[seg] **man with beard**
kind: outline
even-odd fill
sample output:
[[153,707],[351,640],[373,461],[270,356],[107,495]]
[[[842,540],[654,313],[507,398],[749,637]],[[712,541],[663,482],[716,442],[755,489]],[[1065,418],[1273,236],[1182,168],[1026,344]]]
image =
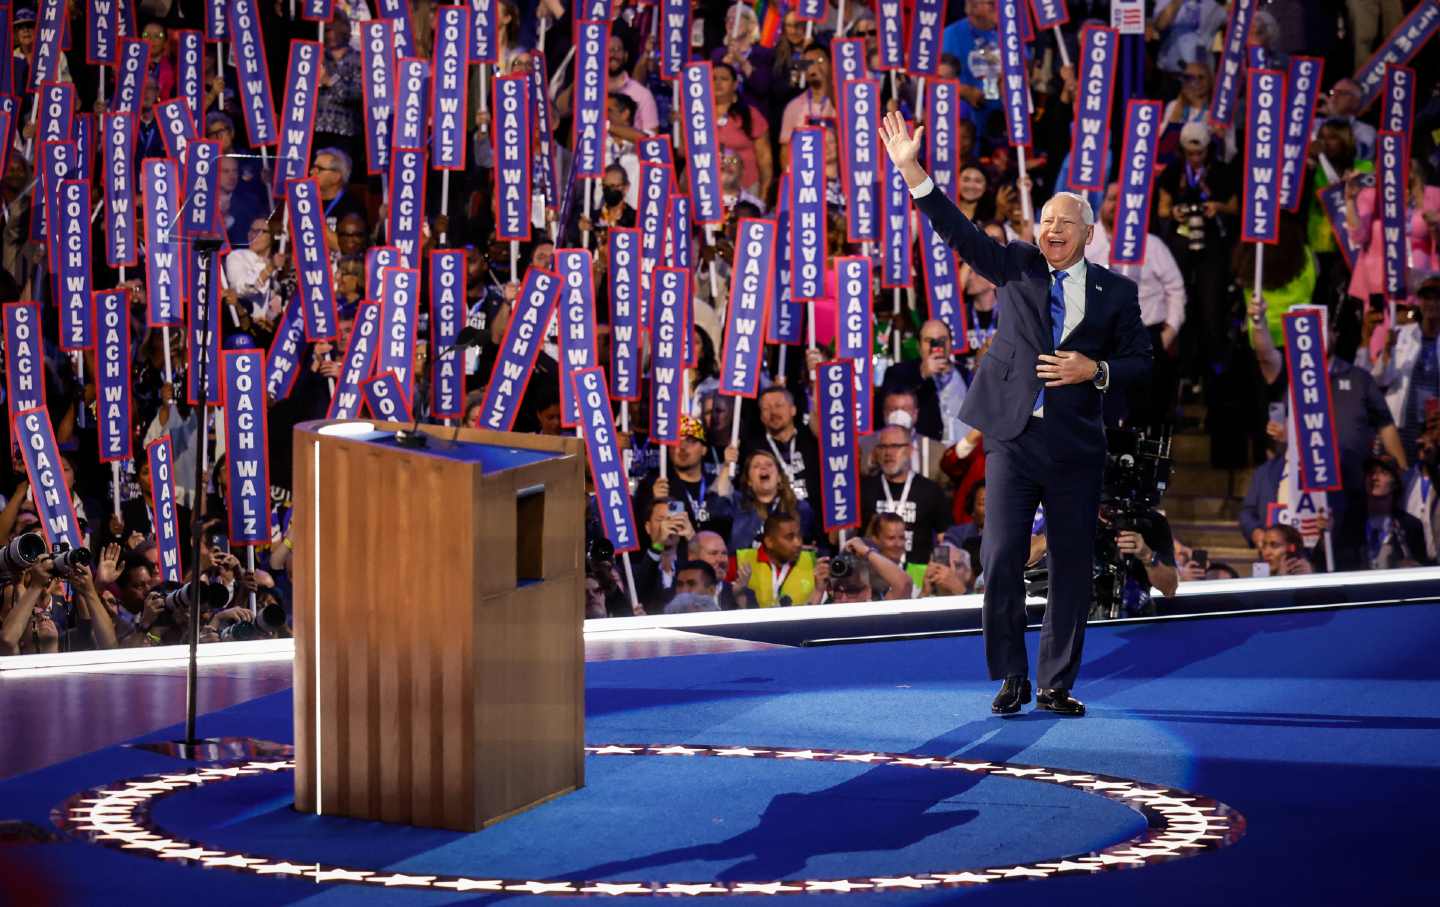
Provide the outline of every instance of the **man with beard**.
[[945,495],[936,483],[915,473],[911,466],[911,431],[898,425],[890,425],[881,430],[876,452],[881,474],[864,478],[861,483],[861,502],[862,524],[866,524],[877,513],[895,513],[904,521],[906,529],[905,561],[922,564],[928,561],[937,534],[949,526],[949,515]]
[[762,390],[758,401],[764,432],[758,437],[752,437],[741,452],[740,462],[746,462],[754,449],[766,450],[774,454],[784,469],[797,500],[812,502],[812,506],[817,506],[820,499],[820,478],[818,441],[809,428],[796,423],[797,409],[792,394],[784,386],[775,385]]
[[[695,529],[716,529],[713,502],[709,500],[712,484],[703,467],[706,452],[705,433],[700,421],[689,415],[681,418],[680,441],[670,449],[668,478],[661,478],[656,471],[640,484],[635,493],[635,513],[648,513],[651,500],[662,497],[681,502]],[[719,529],[728,530],[728,523]]]

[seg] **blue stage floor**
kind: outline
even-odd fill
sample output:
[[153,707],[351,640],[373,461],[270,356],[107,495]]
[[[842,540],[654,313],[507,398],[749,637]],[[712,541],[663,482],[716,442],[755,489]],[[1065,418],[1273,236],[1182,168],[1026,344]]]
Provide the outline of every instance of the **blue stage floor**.
[[[888,881],[852,894],[804,894],[801,899],[875,904],[994,903],[1176,904],[1433,903],[1440,871],[1435,855],[1440,788],[1440,606],[1410,605],[1091,628],[1079,695],[1091,713],[1078,721],[1029,712],[1007,719],[991,716],[979,637],[589,664],[587,739],[595,744],[691,744],[768,750],[758,758],[731,753],[596,755],[587,761],[588,787],[472,836],[294,814],[289,808],[291,775],[279,770],[210,783],[155,799],[147,821],[216,852],[268,859],[243,869],[137,855],[73,839],[0,845],[0,904],[476,904],[531,897],[519,892],[418,890],[406,877],[666,882]],[[1162,788],[1210,798],[1238,811],[1191,856],[1139,866],[1135,857],[1055,869],[1043,878],[1003,878],[996,868],[1037,866],[1110,848],[1147,831],[1145,818],[1122,803],[1127,791],[1086,790],[1093,774],[1135,780],[1128,793]],[[147,774],[190,772],[192,764],[140,750],[114,747],[0,784],[0,819],[22,819],[51,830],[51,811],[75,793]],[[202,718],[201,734],[290,741],[290,698],[278,693]],[[394,882],[328,884],[256,870],[282,862],[361,868]],[[929,767],[837,759],[838,752],[917,754],[954,760]],[[1059,781],[1000,772],[1001,762],[1063,770]],[[941,887],[930,874],[974,869],[963,887]]]

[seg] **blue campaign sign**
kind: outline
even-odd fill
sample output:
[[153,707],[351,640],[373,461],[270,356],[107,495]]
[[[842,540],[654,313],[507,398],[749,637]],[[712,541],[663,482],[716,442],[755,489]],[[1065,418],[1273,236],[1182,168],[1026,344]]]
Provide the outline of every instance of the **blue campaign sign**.
[[998,34],[1001,69],[1001,97],[1010,144],[1027,148],[1031,147],[1031,107],[1026,66],[1026,56],[1021,19],[1026,14],[1023,5],[1017,2],[1003,2],[998,5]]
[[[188,403],[198,405],[202,391],[201,380],[203,375],[205,399],[211,406],[221,405],[223,390],[221,372],[221,320],[219,262],[218,255],[192,250],[187,253],[191,264],[186,270],[188,282],[186,300],[188,308],[186,385]],[[199,359],[204,350],[206,368],[201,371]],[[202,318],[207,329],[201,331]]]
[[429,110],[428,97],[430,77],[430,65],[427,59],[406,56],[396,58],[396,72],[397,76],[394,107],[394,148],[426,149],[426,126]]
[[363,102],[367,172],[372,175],[384,173],[388,168],[392,143],[393,111],[394,96],[392,86],[395,64],[390,22],[383,19],[374,19],[356,23],[360,30]]
[[[843,135],[842,172],[844,191],[848,203],[846,207],[847,240],[851,242],[871,242],[879,239],[879,199],[877,150],[880,97],[879,82],[873,78],[844,82],[842,91],[841,130]],[[934,104],[934,91],[929,102]]]
[[641,288],[641,322],[647,326],[651,323],[650,298],[654,271],[662,257],[665,228],[668,217],[672,175],[670,169],[656,164],[641,162],[640,167],[640,207],[638,213],[638,225],[641,232],[642,255],[640,264]]
[[180,521],[176,497],[173,452],[169,433],[153,440],[146,448],[151,477],[152,497],[152,519],[158,552],[158,563],[163,581],[175,583],[182,581],[179,545]]
[[700,224],[719,224],[725,217],[720,188],[719,148],[716,134],[711,69],[708,61],[686,65],[681,72],[681,91],[685,146],[690,195],[695,201],[694,218]]
[[5,340],[6,400],[12,424],[20,412],[45,405],[44,356],[40,314],[38,304],[30,302],[4,304],[3,313]]
[[375,357],[380,341],[380,325],[381,303],[377,301],[362,301],[358,306],[341,370],[327,415],[327,419],[351,419],[360,417],[362,409],[361,386],[372,374]]
[[872,263],[867,256],[837,257],[835,264],[838,297],[837,302],[838,318],[836,348],[836,356],[853,363],[856,401],[856,422],[859,434],[866,435],[872,432],[874,375],[872,359],[874,323],[873,314]]
[[827,532],[859,526],[861,521],[857,436],[856,432],[853,367],[850,359],[820,363],[816,375],[818,401],[820,455],[823,525]]
[[791,300],[790,243],[784,240],[789,234],[789,194],[790,176],[788,172],[781,175],[777,209],[777,259],[775,269],[775,286],[768,335],[769,341],[795,346],[803,341],[804,306]]
[[318,184],[314,178],[305,178],[292,183],[286,200],[296,261],[297,293],[301,302],[307,341],[333,340],[337,335],[338,321],[323,205],[319,195]]
[[181,262],[179,251],[178,209],[179,205],[179,167],[171,159],[151,158],[142,162],[141,173],[146,220],[146,271],[147,327],[183,325],[184,314],[181,302]]
[[456,340],[464,324],[466,315],[465,281],[466,269],[466,254],[464,250],[431,250],[430,255],[430,309],[431,377],[430,416],[436,418],[462,418],[464,413],[464,355],[462,351],[445,352]]
[[[22,452],[32,496],[44,535],[52,547],[62,543],[73,548],[82,547],[84,534],[80,531],[70,492],[67,487],[55,437],[46,409],[42,407],[20,411],[15,418],[16,440]],[[166,563],[162,547],[162,567]]]
[[1311,125],[1314,118],[1323,68],[1323,59],[1298,55],[1291,58],[1287,75],[1286,110],[1279,204],[1285,211],[1296,212],[1303,197],[1304,175],[1306,160],[1305,151],[1309,142]]
[[1119,56],[1119,34],[1114,29],[1096,25],[1087,25],[1082,31],[1078,94],[1072,131],[1071,160],[1069,183],[1075,189],[1100,192],[1105,189],[1107,177],[1105,165],[1110,145],[1109,128],[1112,111],[1116,69]]
[[605,164],[606,116],[609,28],[605,22],[580,22],[575,26],[575,102],[573,138],[574,175],[581,178],[602,178]]
[[1435,0],[1422,0],[1404,20],[1396,27],[1366,62],[1357,69],[1353,78],[1362,90],[1363,106],[1367,109],[1381,93],[1390,67],[1406,65],[1440,30],[1440,3]]
[[611,321],[611,349],[610,392],[616,400],[634,401],[641,399],[640,351],[641,305],[641,237],[639,228],[611,227],[608,233],[608,284]]
[[638,534],[610,402],[602,369],[596,367],[577,371],[572,377],[575,397],[579,401],[582,418],[582,431],[587,447],[588,461],[595,490],[597,507],[605,536],[612,544],[616,552],[638,551]]
[[382,332],[374,370],[376,374],[395,373],[406,400],[413,399],[415,346],[418,330],[420,273],[417,269],[391,268],[382,273],[382,303],[381,318]]
[[720,393],[753,397],[758,391],[768,313],[774,288],[773,275],[777,226],[775,221],[747,218],[739,221],[726,329],[724,336],[723,364],[720,376]]
[[229,521],[229,537],[232,545],[265,545],[271,542],[269,482],[267,403],[265,398],[264,357],[259,350],[226,351],[223,358],[227,472],[227,509]]
[[1336,425],[1328,373],[1322,309],[1303,307],[1286,312],[1282,317],[1286,341],[1286,359],[1289,372],[1290,404],[1295,439],[1301,467],[1301,488],[1306,491],[1329,491],[1342,489]]
[[915,0],[910,36],[908,69],[911,74],[921,76],[938,76],[942,45],[942,31],[944,27],[945,0]]
[[391,422],[409,422],[413,419],[411,403],[394,372],[386,371],[372,377],[361,384],[367,407],[374,418]]
[[531,128],[528,96],[529,80],[527,75],[518,73],[494,79],[494,104],[495,127],[492,131],[495,144],[495,195],[496,239],[510,241],[528,241],[531,234]]
[[1242,207],[1242,237],[1243,241],[1273,243],[1278,241],[1279,187],[1277,177],[1280,170],[1284,137],[1285,75],[1277,71],[1258,69],[1248,73],[1247,118],[1247,136]]
[[803,126],[793,132],[791,140],[791,182],[789,250],[791,274],[791,298],[797,302],[816,300],[825,296],[825,264],[827,231],[825,197],[824,128]]
[[283,195],[290,180],[304,178],[310,169],[310,155],[314,130],[323,52],[320,44],[314,41],[294,40],[290,44],[284,100],[273,185],[277,194]]
[[882,162],[882,272],[881,287],[886,288],[910,287],[912,283],[911,247],[912,243],[910,210],[911,196],[903,175],[893,164],[888,154],[880,155]]
[[650,436],[651,443],[678,444],[682,406],[684,359],[684,326],[690,302],[690,281],[688,272],[679,268],[659,267],[654,273],[652,384]]
[[927,169],[938,188],[947,196],[954,199],[959,169],[957,136],[960,108],[959,83],[952,79],[936,79],[929,87],[926,97],[925,121],[926,127],[926,153]]
[[304,323],[298,299],[292,299],[277,327],[266,361],[266,392],[270,400],[277,401],[288,397],[298,376],[301,355],[305,347],[304,336]]
[[254,146],[274,144],[277,138],[276,123],[261,23],[257,8],[259,0],[230,0],[228,23],[237,70],[241,104],[250,142]]
[[952,337],[965,338],[968,321],[964,308],[963,291],[959,284],[958,256],[937,232],[928,218],[920,218],[922,264],[930,299],[930,317],[943,321],[949,327]]
[[434,7],[434,78],[431,157],[435,169],[461,170],[465,168],[468,123],[467,118],[467,78],[469,51],[469,10],[462,6],[447,5]]
[[1246,49],[1252,21],[1258,0],[1235,0],[1231,4],[1221,57],[1208,116],[1210,123],[1229,127],[1234,122],[1237,95],[1248,57]]
[[1387,297],[1394,300],[1404,300],[1409,296],[1407,255],[1408,247],[1408,171],[1409,157],[1404,134],[1382,131],[1377,137],[1376,160],[1378,174],[1377,184],[1382,234],[1382,249],[1384,268],[1384,290]]
[[553,315],[561,287],[558,275],[532,266],[527,272],[507,327],[500,354],[492,371],[480,415],[480,427],[500,431],[509,431],[513,424],[547,328]]
[[100,462],[115,462],[133,458],[132,429],[132,399],[130,377],[131,358],[129,304],[129,294],[121,289],[94,293],[94,319],[96,327],[96,419]]
[[426,152],[423,148],[415,149],[398,147],[392,150],[390,185],[390,219],[388,236],[407,267],[418,268],[422,225],[425,214]]
[[597,366],[595,297],[593,281],[593,261],[589,251],[582,249],[556,250],[554,257],[555,268],[561,284],[558,308],[561,414],[562,426],[572,428],[579,424],[581,416],[570,377],[580,370]]
[[107,114],[101,116],[105,232],[107,264],[112,267],[132,266],[138,263],[137,233],[134,206],[134,139],[135,119],[133,115],[120,113]]
[[61,323],[60,342],[63,351],[91,349],[94,344],[91,271],[92,263],[90,183],[82,180],[65,180],[60,183],[58,196],[59,206],[57,218],[60,242],[58,269],[59,306]]
[[1127,107],[1120,175],[1120,193],[1117,204],[1110,256],[1110,264],[1143,264],[1148,233],[1155,168],[1156,145],[1163,126],[1161,101],[1130,100]]

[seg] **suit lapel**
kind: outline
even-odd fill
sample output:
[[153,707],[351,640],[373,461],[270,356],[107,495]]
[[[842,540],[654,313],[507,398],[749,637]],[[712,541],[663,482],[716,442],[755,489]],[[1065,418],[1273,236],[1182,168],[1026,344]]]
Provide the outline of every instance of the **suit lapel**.
[[1077,343],[1093,325],[1103,322],[1102,309],[1106,302],[1102,287],[1104,269],[1093,263],[1087,261],[1085,275],[1085,306],[1081,321],[1066,338],[1062,346],[1074,350]]

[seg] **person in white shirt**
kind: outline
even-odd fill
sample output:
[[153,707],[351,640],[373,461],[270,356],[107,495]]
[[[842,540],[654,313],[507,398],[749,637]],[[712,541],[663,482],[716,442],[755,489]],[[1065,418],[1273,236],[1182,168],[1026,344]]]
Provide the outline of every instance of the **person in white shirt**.
[[233,249],[226,257],[224,263],[227,283],[250,312],[251,317],[268,319],[274,314],[268,311],[272,302],[280,304],[271,278],[279,269],[279,256],[274,254],[275,238],[268,218],[258,217],[253,220],[250,227],[248,248]]
[[1173,255],[1164,241],[1153,233],[1147,235],[1143,265],[1110,264],[1111,242],[1119,200],[1120,183],[1110,183],[1104,196],[1093,235],[1085,250],[1085,258],[1134,280],[1138,286],[1142,320],[1150,334],[1152,347],[1155,351],[1150,382],[1146,385],[1134,387],[1128,397],[1128,424],[1138,428],[1172,424],[1178,391],[1177,338],[1185,319],[1186,294],[1184,280]]

